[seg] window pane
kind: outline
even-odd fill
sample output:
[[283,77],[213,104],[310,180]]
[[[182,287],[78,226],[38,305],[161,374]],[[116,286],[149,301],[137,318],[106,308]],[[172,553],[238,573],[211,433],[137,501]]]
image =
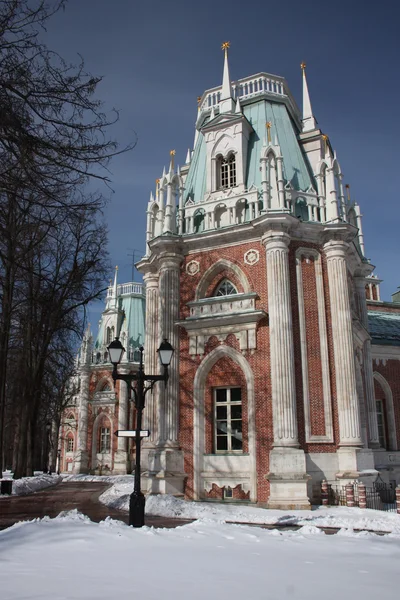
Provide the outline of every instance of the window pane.
[[227,432],[227,421],[217,421],[216,425],[217,431],[217,435],[222,434],[226,434]]
[[242,450],[242,441],[240,438],[240,440],[235,437],[232,437],[232,450]]
[[234,420],[236,421],[232,421],[231,424],[232,435],[236,435],[236,433],[241,440],[242,432],[242,421],[240,420]]
[[241,388],[232,388],[230,391],[231,398],[231,402],[241,402]]
[[227,420],[227,406],[223,406],[217,406],[216,409],[216,418],[219,420]]
[[216,392],[216,402],[226,402],[227,394],[227,390],[225,389],[217,389]]
[[227,450],[228,448],[227,436],[217,436],[217,450]]
[[242,417],[242,407],[239,403],[238,405],[232,405],[231,408],[231,419],[241,419]]

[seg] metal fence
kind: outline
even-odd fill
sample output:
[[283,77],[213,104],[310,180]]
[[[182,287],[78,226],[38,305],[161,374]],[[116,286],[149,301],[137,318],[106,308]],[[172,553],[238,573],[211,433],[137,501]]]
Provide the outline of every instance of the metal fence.
[[[366,508],[390,512],[397,512],[396,497],[396,490],[394,482],[385,483],[379,475],[371,487],[365,486]],[[328,504],[335,506],[347,506],[346,495],[346,487],[336,484],[328,484]],[[360,503],[359,485],[356,481],[353,485],[354,493],[354,506],[359,507]]]

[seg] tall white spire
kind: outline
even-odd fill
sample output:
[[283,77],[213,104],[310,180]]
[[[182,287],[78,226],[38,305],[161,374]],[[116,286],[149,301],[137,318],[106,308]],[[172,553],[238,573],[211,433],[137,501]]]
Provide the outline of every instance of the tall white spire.
[[303,120],[302,118],[303,126],[302,131],[305,132],[314,130],[318,127],[315,119],[313,115],[307,83],[306,74],[306,65],[304,61],[300,64],[302,70],[303,76]]
[[231,84],[230,79],[228,59],[228,50],[230,46],[230,42],[224,42],[221,47],[224,52],[224,62],[223,79],[221,93],[221,97],[219,106],[220,110],[220,113],[225,113],[229,112],[233,113],[235,109],[235,104],[233,98]]
[[117,280],[118,270],[118,266],[116,266],[115,269],[114,279],[113,290],[113,302],[115,309],[117,306]]

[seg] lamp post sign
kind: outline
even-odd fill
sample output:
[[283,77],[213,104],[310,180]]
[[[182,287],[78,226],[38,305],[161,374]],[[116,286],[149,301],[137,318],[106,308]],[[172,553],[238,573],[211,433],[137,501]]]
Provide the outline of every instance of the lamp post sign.
[[[174,350],[170,343],[165,339],[157,350],[163,370],[163,375],[149,375],[144,373],[143,358],[143,347],[139,347],[140,357],[139,370],[135,373],[126,375],[118,373],[118,365],[121,361],[122,356],[125,350],[117,337],[108,347],[110,360],[113,365],[113,369],[112,376],[115,384],[117,380],[123,380],[129,385],[134,395],[134,399],[136,411],[136,428],[133,430],[118,430],[114,433],[119,437],[135,437],[135,457],[134,490],[130,497],[129,514],[129,525],[136,527],[142,527],[144,524],[145,510],[145,498],[141,490],[141,441],[142,437],[147,437],[151,433],[146,430],[142,430],[142,415],[145,404],[145,397],[147,392],[153,388],[154,384],[158,381],[162,381],[166,384],[169,377],[168,370]],[[136,386],[132,386],[132,382],[136,382]]]

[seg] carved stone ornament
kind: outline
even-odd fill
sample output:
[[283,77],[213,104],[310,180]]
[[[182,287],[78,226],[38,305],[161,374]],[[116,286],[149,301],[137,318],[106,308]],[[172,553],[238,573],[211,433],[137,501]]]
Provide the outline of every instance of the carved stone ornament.
[[199,262],[194,260],[191,260],[186,266],[186,271],[190,276],[194,276],[195,275],[199,272],[200,268]]
[[249,265],[253,265],[257,263],[259,260],[259,251],[255,249],[249,249],[244,255],[244,262]]

